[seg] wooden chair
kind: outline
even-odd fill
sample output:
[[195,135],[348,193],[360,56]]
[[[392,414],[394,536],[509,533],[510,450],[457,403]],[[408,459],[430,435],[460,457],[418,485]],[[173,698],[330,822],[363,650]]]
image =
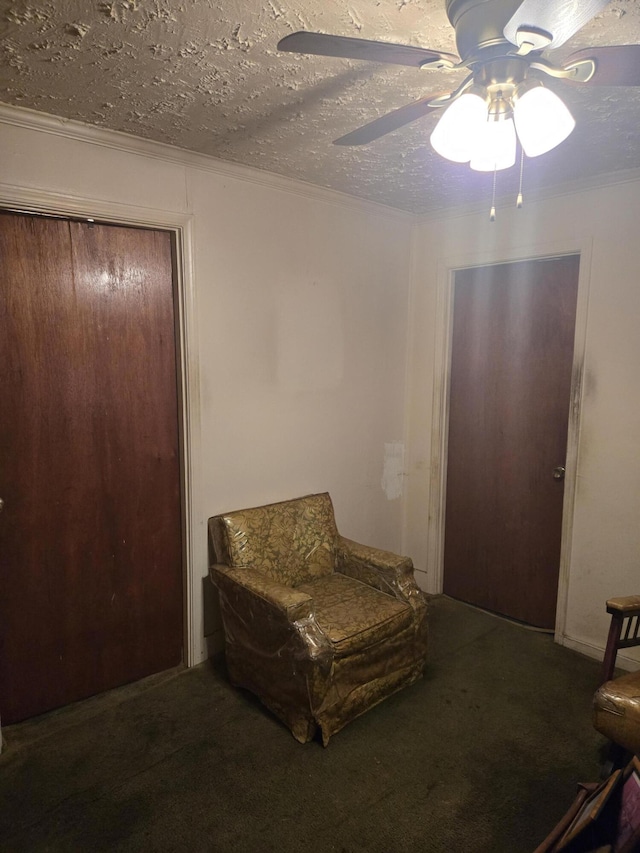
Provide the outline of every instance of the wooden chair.
[[[609,756],[602,771],[602,783],[581,783],[576,798],[564,816],[543,842],[535,849],[534,853],[555,853],[560,850],[575,853],[586,851],[611,851],[613,846],[604,842],[618,821],[609,815],[591,828],[585,825],[585,832],[573,841],[567,841],[579,819],[598,792],[605,789],[607,782],[628,761],[628,752],[640,753],[640,671],[613,678],[618,650],[640,645],[640,595],[609,599],[606,604],[611,620],[601,675],[601,685],[594,697],[594,726],[610,740]],[[625,846],[623,850],[637,850],[637,847]],[[632,769],[631,763],[624,772],[628,774]],[[614,804],[620,800],[610,798]]]
[[640,645],[640,595],[609,599],[606,603],[606,610],[612,616],[602,670],[601,683],[608,681],[613,677],[618,649]]
[[613,678],[618,650],[640,645],[640,595],[609,599],[606,604],[611,621],[601,676],[601,685],[595,694],[593,704],[595,729],[605,735],[618,749],[614,760],[617,764],[625,751],[640,755],[640,670]]

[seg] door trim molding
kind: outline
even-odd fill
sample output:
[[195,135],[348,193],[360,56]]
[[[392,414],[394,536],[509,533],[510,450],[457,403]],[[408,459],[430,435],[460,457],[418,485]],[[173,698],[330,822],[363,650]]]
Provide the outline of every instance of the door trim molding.
[[457,269],[579,254],[580,262],[568,431],[561,547],[555,629],[555,641],[564,644],[570,568],[583,388],[583,370],[585,356],[592,246],[592,235],[582,235],[570,241],[538,244],[522,244],[494,253],[466,253],[439,259],[437,271],[434,378],[432,407],[430,485],[427,528],[427,570],[431,579],[430,590],[437,594],[443,592],[444,572],[444,544],[446,492],[446,468],[448,447],[449,395],[453,313],[452,308],[454,276]]
[[52,215],[68,218],[94,219],[119,225],[135,225],[141,227],[163,229],[174,233],[176,244],[177,329],[180,385],[178,389],[181,419],[181,447],[183,479],[182,487],[183,493],[184,615],[183,660],[188,667],[198,664],[208,656],[203,638],[202,607],[195,607],[200,595],[201,581],[194,567],[208,565],[206,538],[201,535],[203,513],[201,479],[201,417],[199,385],[198,333],[193,244],[193,217],[187,214],[90,199],[0,183],[0,208],[17,213]]

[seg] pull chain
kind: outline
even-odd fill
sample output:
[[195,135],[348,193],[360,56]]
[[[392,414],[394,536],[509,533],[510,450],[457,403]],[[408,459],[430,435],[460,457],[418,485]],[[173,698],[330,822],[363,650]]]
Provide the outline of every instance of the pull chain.
[[492,199],[492,203],[490,211],[490,221],[494,222],[496,219],[495,200],[496,192],[496,180],[497,170],[498,169],[494,168],[493,180]]
[[516,204],[517,209],[521,209],[523,206],[523,199],[522,190],[523,180],[524,158],[524,149],[521,148],[520,178],[519,181],[519,189],[517,197]]

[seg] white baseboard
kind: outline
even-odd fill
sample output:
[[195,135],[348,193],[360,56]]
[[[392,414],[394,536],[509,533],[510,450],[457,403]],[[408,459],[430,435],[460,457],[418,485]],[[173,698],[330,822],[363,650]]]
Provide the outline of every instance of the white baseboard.
[[[605,649],[582,641],[576,640],[570,637],[565,636],[556,639],[559,644],[572,649],[584,655],[597,660],[603,661]],[[635,671],[640,670],[640,661],[627,656],[622,653],[618,653],[616,660],[616,667],[630,671]]]

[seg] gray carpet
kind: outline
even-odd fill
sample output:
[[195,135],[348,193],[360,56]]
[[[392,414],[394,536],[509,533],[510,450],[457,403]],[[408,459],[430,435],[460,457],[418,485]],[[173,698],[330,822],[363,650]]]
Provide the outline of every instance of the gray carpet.
[[249,694],[229,687],[220,661],[185,671],[174,671],[3,730],[6,742],[0,761],[0,851],[235,851],[239,853],[403,853],[407,851],[532,852],[570,804],[578,781],[597,781],[602,740],[591,727],[590,706],[598,675],[599,664],[552,643],[551,638],[444,598],[432,601],[430,658],[425,678],[347,726],[324,750],[318,741],[303,746]]

